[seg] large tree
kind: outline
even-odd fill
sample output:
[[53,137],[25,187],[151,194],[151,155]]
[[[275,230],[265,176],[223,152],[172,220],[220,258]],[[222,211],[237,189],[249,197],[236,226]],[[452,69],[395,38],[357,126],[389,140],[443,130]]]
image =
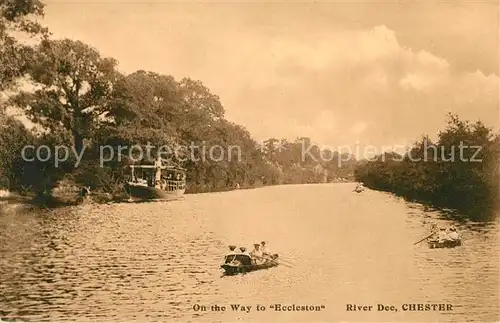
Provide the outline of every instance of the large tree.
[[36,89],[30,92],[22,92],[15,97],[13,101],[17,106],[24,110],[25,114],[35,123],[51,131],[56,131],[61,128],[70,132],[73,136],[76,152],[80,153],[83,148],[84,139],[90,138],[97,126],[104,121],[108,112],[113,109],[115,103],[114,99],[121,95],[118,84],[123,76],[115,70],[117,63],[113,58],[103,58],[97,50],[79,41],[66,40],[44,40],[36,49],[33,60],[28,71]]
[[107,115],[108,119],[107,127],[99,133],[100,143],[113,144],[145,144],[149,142],[154,145],[172,144],[176,135],[176,129],[180,116],[180,99],[177,88],[177,82],[171,77],[141,70],[128,75],[121,80],[119,84],[121,94],[120,98],[114,98],[113,104]]
[[217,96],[213,94],[200,82],[185,78],[178,82],[171,76],[141,70],[126,76],[120,83],[123,88],[124,96],[119,100],[115,100],[113,107],[108,113],[109,121],[108,126],[100,134],[101,138],[108,144],[145,144],[149,142],[155,146],[180,144],[189,145],[193,142],[212,141],[221,135],[219,124],[223,120],[224,110]]
[[27,33],[30,35],[34,35],[47,32],[33,18],[43,15],[43,9],[44,5],[38,0],[0,0],[0,92],[9,89],[13,85],[15,80],[26,72],[31,50],[30,47],[19,42],[13,34],[16,33]]

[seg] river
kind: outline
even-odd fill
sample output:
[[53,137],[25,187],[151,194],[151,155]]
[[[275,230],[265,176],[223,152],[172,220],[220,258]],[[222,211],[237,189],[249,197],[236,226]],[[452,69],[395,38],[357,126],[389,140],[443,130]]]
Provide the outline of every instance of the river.
[[[499,321],[499,223],[477,223],[450,219],[444,212],[427,208],[386,193],[368,190],[359,194],[353,193],[354,183],[279,186],[229,192],[189,195],[178,201],[129,204],[87,205],[41,214],[0,214],[0,316],[29,320],[172,321],[243,321],[254,322],[413,321],[484,322]],[[272,250],[293,264],[231,277],[222,277],[219,266],[228,244],[249,245],[265,239]],[[456,225],[464,240],[464,245],[453,249],[429,249],[425,243],[412,245],[427,235],[431,223]],[[408,303],[440,303],[452,305],[452,311],[403,311],[402,305]],[[318,311],[277,311],[273,304],[324,306]],[[347,304],[374,306],[371,311],[347,311]],[[231,310],[231,303],[252,306],[249,312]],[[377,311],[377,304],[396,307],[397,311]],[[217,312],[213,304],[222,307]],[[265,309],[257,312],[256,305]]]

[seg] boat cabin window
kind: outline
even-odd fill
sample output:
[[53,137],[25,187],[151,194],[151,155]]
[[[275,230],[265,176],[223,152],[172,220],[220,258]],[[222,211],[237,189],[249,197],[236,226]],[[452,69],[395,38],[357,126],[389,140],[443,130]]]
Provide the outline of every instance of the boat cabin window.
[[186,177],[185,173],[181,170],[175,169],[165,169],[161,170],[161,177],[158,178],[159,174],[157,173],[155,168],[149,168],[135,167],[131,168],[131,172],[129,177],[132,182],[142,184],[149,186],[159,186],[163,189],[170,191],[174,191],[181,190],[185,189],[185,181]]
[[147,169],[135,168],[133,172],[129,175],[129,177],[132,182],[140,183],[144,183],[149,185],[152,183],[153,179],[153,173],[151,170]]

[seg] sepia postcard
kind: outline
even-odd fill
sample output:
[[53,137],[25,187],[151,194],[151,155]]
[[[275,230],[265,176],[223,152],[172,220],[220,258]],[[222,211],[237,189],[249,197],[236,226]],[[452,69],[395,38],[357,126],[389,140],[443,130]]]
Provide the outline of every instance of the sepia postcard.
[[499,1],[401,1],[397,0],[323,1],[0,0],[0,322],[500,322],[500,70]]

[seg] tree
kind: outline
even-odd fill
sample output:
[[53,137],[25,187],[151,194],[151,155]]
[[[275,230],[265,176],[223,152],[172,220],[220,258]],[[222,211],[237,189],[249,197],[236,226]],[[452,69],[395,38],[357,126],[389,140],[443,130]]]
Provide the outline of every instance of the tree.
[[79,41],[65,40],[46,40],[35,48],[34,58],[29,67],[28,72],[37,89],[33,92],[24,91],[15,96],[12,101],[17,106],[22,109],[33,122],[51,131],[63,128],[71,132],[74,141],[75,149],[78,154],[83,150],[84,139],[89,138],[103,120],[114,105],[113,98],[119,95],[118,90],[115,86],[122,77],[115,69],[117,62],[111,58],[102,58],[97,50]]
[[218,96],[211,93],[209,89],[200,81],[196,81],[189,78],[184,78],[179,82],[179,87],[183,100],[188,104],[203,117],[209,120],[219,120],[223,118],[225,112]]
[[47,33],[46,29],[42,28],[40,24],[33,20],[34,17],[43,15],[43,10],[44,6],[40,0],[0,0],[0,91],[8,90],[14,83],[17,78],[22,76],[26,71],[31,52],[30,47],[22,44],[12,35],[15,32],[22,32],[32,35]]
[[466,212],[474,219],[486,219],[490,217],[492,208],[498,203],[499,170],[498,163],[499,154],[498,137],[481,122],[471,123],[460,119],[455,115],[450,115],[445,129],[439,133],[437,144],[433,144],[428,136],[424,136],[414,144],[413,148],[405,156],[402,162],[393,162],[397,159],[387,156],[379,156],[373,161],[358,164],[356,171],[356,178],[372,188],[384,190],[413,199]]
[[27,144],[32,142],[33,138],[27,129],[24,127],[22,123],[11,117],[3,116],[0,128],[0,177],[3,183],[7,183],[6,188],[10,189],[14,189],[19,185],[18,180],[20,176],[20,169],[23,163],[21,153],[22,148]]
[[141,70],[128,75],[122,79],[116,84],[117,94],[113,99],[113,103],[108,112],[106,125],[97,134],[96,142],[108,145],[145,145],[149,143],[155,146],[170,145],[177,143],[178,139],[178,128],[183,119],[183,110],[181,106],[181,100],[178,89],[178,83],[171,77]]

